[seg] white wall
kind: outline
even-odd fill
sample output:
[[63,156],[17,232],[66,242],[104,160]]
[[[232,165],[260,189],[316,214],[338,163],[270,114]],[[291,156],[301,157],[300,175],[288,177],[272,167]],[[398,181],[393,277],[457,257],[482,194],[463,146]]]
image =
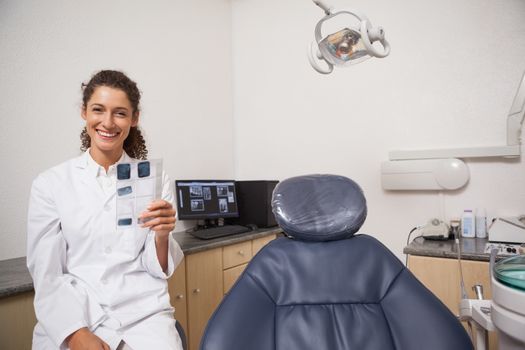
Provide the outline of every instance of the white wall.
[[196,177],[233,178],[233,145],[231,69],[231,3],[227,0],[203,0],[181,1],[165,0],[145,1],[74,1],[62,0],[34,1],[0,0],[0,158],[3,164],[0,179],[0,260],[25,255],[27,202],[32,179],[41,171],[79,154],[79,134],[83,125],[79,112],[81,97],[80,84],[100,69],[120,69],[137,82],[143,93],[142,106],[142,126],[145,131],[151,158],[162,157],[171,179]]
[[235,172],[238,179],[279,179],[308,173],[334,173],[351,177],[363,187],[369,206],[368,218],[361,231],[376,236],[401,258],[409,230],[434,216],[455,217],[468,207],[486,207],[488,216],[525,214],[525,164],[523,160],[513,161],[498,159],[466,160],[471,172],[470,184],[462,190],[442,194],[431,192],[384,192],[380,183],[380,162],[388,159],[389,150],[504,145],[506,141],[506,119],[525,65],[525,2],[521,0],[496,1],[492,0],[395,1],[383,0],[329,0],[337,8],[350,7],[366,13],[374,25],[383,25],[392,47],[392,54],[384,59],[372,59],[354,67],[338,69],[330,76],[319,75],[310,67],[306,55],[307,44],[314,39],[313,29],[324,13],[309,0],[233,0],[233,32],[235,147]]
[[364,189],[369,203],[369,216],[362,230],[375,235],[400,257],[409,229],[435,215],[458,216],[465,207],[486,206],[489,216],[525,213],[524,161],[468,160],[472,179],[465,189],[440,195],[436,193],[384,192],[380,186],[380,162],[387,159],[389,150],[492,145],[505,144],[505,121],[520,77],[525,68],[525,4],[522,0],[400,1],[329,0],[336,6],[356,8],[368,14],[374,24],[384,26],[393,51],[387,59],[373,59],[352,68],[340,69],[330,76],[321,76],[312,70],[305,55],[307,45],[313,38],[313,29],[322,12],[309,0],[261,0],[123,1],[32,1],[0,0],[0,157],[4,170],[0,176],[0,260],[25,255],[25,221],[30,183],[38,173],[78,153],[78,135],[83,125],[79,115],[81,82],[102,68],[122,69],[136,80],[144,94],[142,120],[152,157],[162,157],[172,179],[198,177],[252,179],[279,179],[307,173],[336,173],[354,178]]

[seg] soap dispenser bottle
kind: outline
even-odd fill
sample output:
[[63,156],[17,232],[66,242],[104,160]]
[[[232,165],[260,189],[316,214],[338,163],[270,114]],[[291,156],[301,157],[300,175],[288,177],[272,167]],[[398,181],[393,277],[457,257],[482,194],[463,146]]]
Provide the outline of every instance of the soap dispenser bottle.
[[474,238],[475,236],[475,218],[472,210],[470,209],[465,209],[462,216],[461,221],[461,227],[462,237],[469,238]]
[[479,238],[486,238],[487,236],[486,221],[486,213],[484,208],[480,208],[476,210],[476,218],[475,227],[476,237]]

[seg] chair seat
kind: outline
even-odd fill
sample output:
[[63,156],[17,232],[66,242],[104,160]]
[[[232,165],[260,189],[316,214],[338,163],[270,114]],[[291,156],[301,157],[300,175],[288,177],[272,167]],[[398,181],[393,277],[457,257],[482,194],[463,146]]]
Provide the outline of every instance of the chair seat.
[[202,340],[201,350],[233,350],[237,349],[262,350],[300,350],[315,349],[338,350],[397,349],[404,350],[473,349],[470,339],[462,326],[451,312],[427,289],[421,284],[389,250],[373,237],[366,235],[357,235],[343,240],[320,242],[310,242],[281,238],[272,242],[257,254],[211,318]]

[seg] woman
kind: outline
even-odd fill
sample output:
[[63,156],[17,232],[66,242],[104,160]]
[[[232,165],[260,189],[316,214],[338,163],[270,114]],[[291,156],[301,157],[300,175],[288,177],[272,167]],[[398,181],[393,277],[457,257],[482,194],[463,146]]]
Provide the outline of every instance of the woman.
[[162,200],[153,201],[140,217],[145,224],[135,229],[117,230],[116,217],[116,164],[147,158],[147,149],[138,127],[140,93],[135,83],[122,73],[115,71],[99,71],[83,88],[83,101],[81,114],[87,125],[81,135],[83,154],[42,173],[33,181],[28,214],[28,243],[27,262],[35,287],[35,309],[38,322],[34,330],[33,349],[69,349],[73,350],[128,349],[136,350],[147,349],[182,349],[176,328],[166,282],[183,257],[180,247],[170,234],[175,225],[175,211],[173,207],[173,189],[168,178],[163,174]]

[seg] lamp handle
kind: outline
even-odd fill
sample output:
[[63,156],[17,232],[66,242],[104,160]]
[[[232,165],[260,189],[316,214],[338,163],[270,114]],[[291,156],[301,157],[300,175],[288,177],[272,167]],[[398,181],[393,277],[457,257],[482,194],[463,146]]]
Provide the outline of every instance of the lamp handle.
[[[369,21],[365,19],[361,21],[361,26],[360,30],[361,34],[361,38],[367,50],[372,56],[380,58],[384,58],[390,54],[390,45],[385,38],[384,31],[382,27],[372,28]],[[373,41],[379,41],[383,47],[382,51],[373,46]]]
[[[307,55],[310,63],[313,68],[318,72],[322,74],[330,74],[333,70],[333,65],[325,60],[319,51],[317,43],[313,42],[311,42],[308,48],[308,52]],[[327,68],[322,67],[318,64],[321,60],[327,63]],[[314,58],[314,49],[316,53],[316,58]]]

